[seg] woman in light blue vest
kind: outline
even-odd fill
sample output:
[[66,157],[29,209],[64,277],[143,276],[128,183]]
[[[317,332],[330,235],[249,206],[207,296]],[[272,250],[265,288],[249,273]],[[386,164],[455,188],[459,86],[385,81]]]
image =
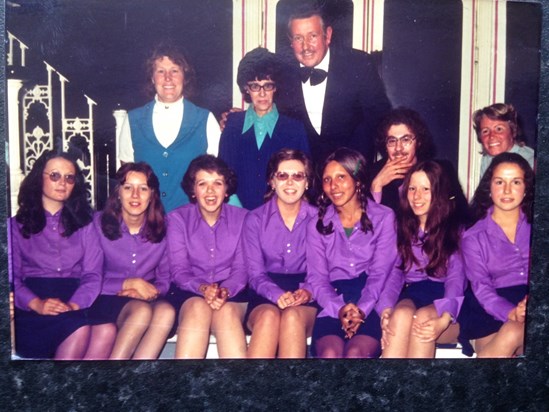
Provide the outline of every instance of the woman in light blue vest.
[[212,113],[195,105],[186,98],[191,94],[194,77],[194,72],[184,55],[172,45],[160,45],[153,52],[146,64],[148,76],[156,94],[154,100],[139,108],[130,111],[121,129],[118,156],[122,162],[144,161],[151,165],[160,182],[160,194],[163,205],[167,212],[188,202],[188,198],[180,186],[180,182],[191,160],[198,156],[206,153],[217,155],[220,135],[220,128]]

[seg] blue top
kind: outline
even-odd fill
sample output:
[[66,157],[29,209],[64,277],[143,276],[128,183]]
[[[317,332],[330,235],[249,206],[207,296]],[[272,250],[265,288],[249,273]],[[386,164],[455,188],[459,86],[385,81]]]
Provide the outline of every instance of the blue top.
[[263,198],[267,188],[266,170],[269,159],[275,153],[284,148],[289,148],[303,151],[309,155],[310,151],[304,126],[301,122],[280,114],[271,138],[265,138],[259,150],[258,148],[254,131],[254,127],[250,127],[246,132],[242,133],[246,112],[236,112],[230,114],[220,139],[219,156],[236,172],[238,179],[237,195],[245,209],[253,210],[263,204]]
[[166,212],[189,202],[187,197],[180,185],[183,177],[191,161],[196,157],[206,153],[208,142],[207,144],[206,126],[209,112],[184,99],[184,117],[178,134],[174,142],[167,149],[161,145],[155,136],[153,126],[152,118],[155,101],[151,101],[144,106],[130,111],[128,114],[135,162],[142,161],[149,163],[160,182],[160,196]]

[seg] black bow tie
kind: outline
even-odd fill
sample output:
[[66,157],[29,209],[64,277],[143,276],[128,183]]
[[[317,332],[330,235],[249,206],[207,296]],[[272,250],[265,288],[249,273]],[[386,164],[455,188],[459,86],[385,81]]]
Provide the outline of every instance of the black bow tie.
[[326,78],[328,74],[325,70],[316,68],[302,67],[301,66],[300,71],[301,79],[304,84],[310,77],[310,82],[312,86],[318,85],[323,82]]

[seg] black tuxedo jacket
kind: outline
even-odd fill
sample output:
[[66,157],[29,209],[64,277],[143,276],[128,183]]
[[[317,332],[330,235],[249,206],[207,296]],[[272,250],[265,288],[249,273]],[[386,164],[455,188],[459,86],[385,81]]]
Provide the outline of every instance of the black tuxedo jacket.
[[381,118],[392,108],[373,59],[369,54],[354,49],[340,50],[330,48],[330,60],[323,111],[322,124],[320,136],[313,127],[306,110],[299,72],[299,65],[295,59],[286,72],[286,81],[277,92],[277,105],[281,112],[301,120],[305,125],[314,162],[319,166],[326,156],[339,147],[346,146],[361,151],[371,163],[374,156],[375,129]]

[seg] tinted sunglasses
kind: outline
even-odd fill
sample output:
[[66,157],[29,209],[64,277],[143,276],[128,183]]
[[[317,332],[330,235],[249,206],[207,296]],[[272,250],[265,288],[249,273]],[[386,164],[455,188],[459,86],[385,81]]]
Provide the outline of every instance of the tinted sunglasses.
[[284,172],[276,172],[274,175],[275,178],[280,181],[287,181],[290,177],[293,181],[300,182],[306,179],[306,174],[302,172],[298,172],[289,174],[290,173]]
[[47,175],[48,175],[50,180],[53,182],[58,182],[63,176],[65,183],[70,184],[75,184],[76,179],[76,175],[72,174],[65,175],[61,175],[61,173],[54,171],[49,173],[45,172],[43,173]]

